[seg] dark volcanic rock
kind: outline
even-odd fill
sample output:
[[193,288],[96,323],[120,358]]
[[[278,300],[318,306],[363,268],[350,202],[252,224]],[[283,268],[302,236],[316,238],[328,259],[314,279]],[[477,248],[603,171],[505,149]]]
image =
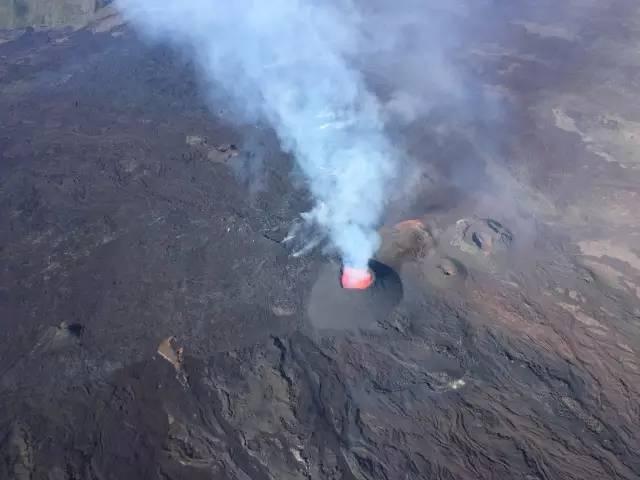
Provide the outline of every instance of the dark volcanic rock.
[[108,4],[111,0],[6,0],[0,7],[0,28],[20,28],[33,26],[56,27],[71,25],[84,25],[98,9]]
[[[378,259],[394,268],[378,270],[377,284],[367,292],[345,292],[339,286],[339,267],[318,255],[293,257],[285,239],[299,213],[309,209],[308,193],[295,190],[290,179],[291,159],[281,150],[272,132],[236,128],[225,111],[206,109],[191,65],[164,49],[145,46],[114,18],[95,29],[1,33],[0,63],[0,479],[59,480],[276,479],[637,480],[640,476],[640,301],[637,139],[638,28],[640,13],[635,1],[537,2],[480,2],[484,15],[460,15],[472,48],[457,48],[453,59],[481,85],[480,91],[505,99],[501,110],[477,91],[464,99],[465,109],[435,108],[389,131],[415,163],[428,163],[440,185],[420,180],[409,205],[395,205]],[[424,58],[386,58],[384,52],[374,52],[384,63],[369,79],[385,100],[390,94],[384,78],[402,79],[414,66],[424,84]],[[398,224],[402,218],[425,218],[424,222]]]

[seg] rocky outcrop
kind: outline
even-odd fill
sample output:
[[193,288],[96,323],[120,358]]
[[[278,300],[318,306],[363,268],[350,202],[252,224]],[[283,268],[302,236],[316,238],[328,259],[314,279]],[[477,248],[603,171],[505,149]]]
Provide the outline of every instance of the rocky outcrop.
[[46,26],[47,27],[80,26],[85,24],[92,18],[96,11],[111,2],[111,0],[6,0],[0,4],[0,28],[17,28]]

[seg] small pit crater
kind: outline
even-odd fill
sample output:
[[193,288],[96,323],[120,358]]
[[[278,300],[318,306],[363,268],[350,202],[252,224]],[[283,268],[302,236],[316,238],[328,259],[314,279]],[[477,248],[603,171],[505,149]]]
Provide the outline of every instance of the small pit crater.
[[79,323],[72,323],[65,326],[65,327],[69,334],[74,337],[79,338],[84,334],[85,330],[85,326]]
[[491,237],[486,235],[481,232],[472,232],[472,240],[475,245],[480,249],[484,251],[490,251],[493,243]]
[[449,258],[442,258],[437,265],[437,269],[446,277],[451,277],[456,276],[459,272],[459,268],[456,264],[455,261]]
[[459,260],[449,257],[433,256],[420,263],[421,276],[431,285],[443,288],[462,288],[467,276],[467,271],[465,267]]
[[465,226],[462,235],[463,243],[467,246],[466,250],[469,250],[469,253],[478,252],[488,255],[510,248],[514,238],[512,233],[498,221],[491,219],[474,219],[463,221]]

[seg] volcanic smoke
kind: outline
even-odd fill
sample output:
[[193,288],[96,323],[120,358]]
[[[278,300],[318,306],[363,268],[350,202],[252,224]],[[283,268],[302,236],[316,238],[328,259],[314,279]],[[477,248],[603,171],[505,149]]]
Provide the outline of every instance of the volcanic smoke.
[[314,207],[304,218],[319,225],[341,257],[345,266],[366,270],[368,262],[378,247],[379,239],[376,230],[385,204],[385,188],[393,174],[395,154],[385,134],[380,104],[364,83],[362,76],[346,59],[358,52],[360,15],[349,0],[329,0],[320,2],[311,0],[164,0],[117,0],[117,4],[131,23],[150,40],[171,45],[195,60],[212,103],[224,92],[232,104],[236,118],[243,123],[268,121],[277,134],[283,148],[291,153],[305,176],[314,201]]

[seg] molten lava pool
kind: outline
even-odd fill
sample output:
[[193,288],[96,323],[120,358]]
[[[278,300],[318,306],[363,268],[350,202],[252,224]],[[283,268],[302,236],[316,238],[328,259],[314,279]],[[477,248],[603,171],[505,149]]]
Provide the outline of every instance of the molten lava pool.
[[341,284],[344,289],[364,290],[370,287],[374,281],[374,276],[370,269],[360,269],[349,267],[344,267],[342,271],[341,280]]

